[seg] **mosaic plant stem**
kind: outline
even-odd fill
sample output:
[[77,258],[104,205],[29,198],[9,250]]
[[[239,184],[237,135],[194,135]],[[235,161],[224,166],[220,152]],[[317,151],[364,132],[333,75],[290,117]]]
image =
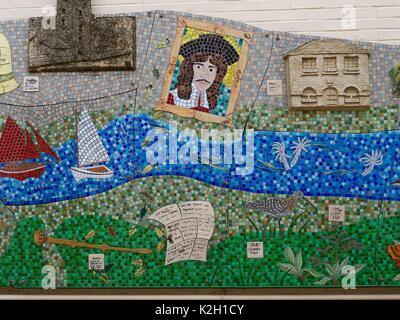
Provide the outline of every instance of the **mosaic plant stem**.
[[83,242],[79,242],[75,240],[60,239],[52,237],[48,237],[39,229],[34,236],[34,240],[37,245],[41,245],[44,243],[60,245],[68,246],[73,248],[77,248],[98,249],[104,251],[114,251],[127,252],[145,254],[151,254],[153,250],[147,249],[134,249],[118,247],[113,247],[106,244],[100,244],[102,245],[95,244],[91,244]]

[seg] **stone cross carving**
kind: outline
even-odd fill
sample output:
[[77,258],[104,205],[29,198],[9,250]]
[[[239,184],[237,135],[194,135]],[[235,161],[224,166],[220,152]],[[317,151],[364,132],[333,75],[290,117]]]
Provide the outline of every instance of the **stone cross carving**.
[[29,23],[30,27],[29,38],[29,71],[32,72],[106,70],[134,70],[136,57],[136,17],[94,17],[91,8],[91,0],[58,0],[56,20],[53,28],[45,24],[42,17],[30,18]]

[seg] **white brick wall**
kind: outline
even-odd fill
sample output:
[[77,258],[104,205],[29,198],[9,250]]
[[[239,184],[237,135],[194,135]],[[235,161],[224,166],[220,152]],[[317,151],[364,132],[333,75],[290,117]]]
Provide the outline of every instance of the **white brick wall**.
[[[94,13],[115,13],[157,10],[165,10],[184,11],[242,21],[262,28],[308,34],[315,34],[361,40],[377,41],[385,43],[400,44],[400,0],[91,0],[94,7]],[[0,0],[0,20],[4,20],[43,15],[42,8],[48,5],[55,6],[57,0]],[[344,29],[342,25],[343,15],[343,6],[353,6],[355,10],[355,29]]]

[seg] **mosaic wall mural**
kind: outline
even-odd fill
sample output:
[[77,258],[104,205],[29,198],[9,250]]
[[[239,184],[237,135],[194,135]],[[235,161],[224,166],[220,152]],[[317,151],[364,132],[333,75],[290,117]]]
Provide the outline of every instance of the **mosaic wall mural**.
[[[124,52],[118,59],[98,58],[91,48],[62,62],[66,68],[51,60],[33,70],[28,44],[32,30],[28,20],[0,22],[0,285],[4,290],[39,288],[131,288],[342,287],[343,283],[360,287],[400,286],[400,183],[399,78],[400,46],[339,40],[341,52],[322,49],[307,51],[313,43],[330,39],[263,30],[233,21],[174,12],[158,11],[125,15],[126,21],[134,22],[133,52]],[[296,71],[294,81],[288,79],[287,57],[301,57],[292,66]],[[290,101],[306,105],[308,110],[291,110]],[[132,62],[125,68],[119,68],[121,60]],[[79,63],[80,70],[71,69],[71,63]],[[114,68],[92,68],[103,63]],[[115,55],[104,46],[100,51]],[[121,48],[127,44],[121,34]],[[211,139],[213,149],[205,149]],[[104,21],[111,17],[105,16],[95,21]],[[348,108],[334,108],[347,103]]]

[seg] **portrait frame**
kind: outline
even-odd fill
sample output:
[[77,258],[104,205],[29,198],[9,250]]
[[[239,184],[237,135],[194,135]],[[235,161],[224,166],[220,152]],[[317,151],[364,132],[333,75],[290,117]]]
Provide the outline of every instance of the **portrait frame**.
[[[185,118],[194,118],[201,121],[222,124],[233,128],[233,117],[240,94],[240,88],[247,62],[250,45],[255,33],[254,32],[242,31],[227,27],[200,21],[191,20],[178,16],[178,25],[176,29],[176,34],[171,49],[168,67],[165,73],[162,92],[160,101],[156,106],[154,110],[172,113]],[[232,82],[231,91],[225,114],[224,116],[217,115],[197,110],[190,109],[168,103],[168,99],[175,69],[179,58],[179,54],[182,43],[184,32],[186,28],[192,28],[201,31],[222,36],[230,36],[238,39],[242,39],[243,43]]]

